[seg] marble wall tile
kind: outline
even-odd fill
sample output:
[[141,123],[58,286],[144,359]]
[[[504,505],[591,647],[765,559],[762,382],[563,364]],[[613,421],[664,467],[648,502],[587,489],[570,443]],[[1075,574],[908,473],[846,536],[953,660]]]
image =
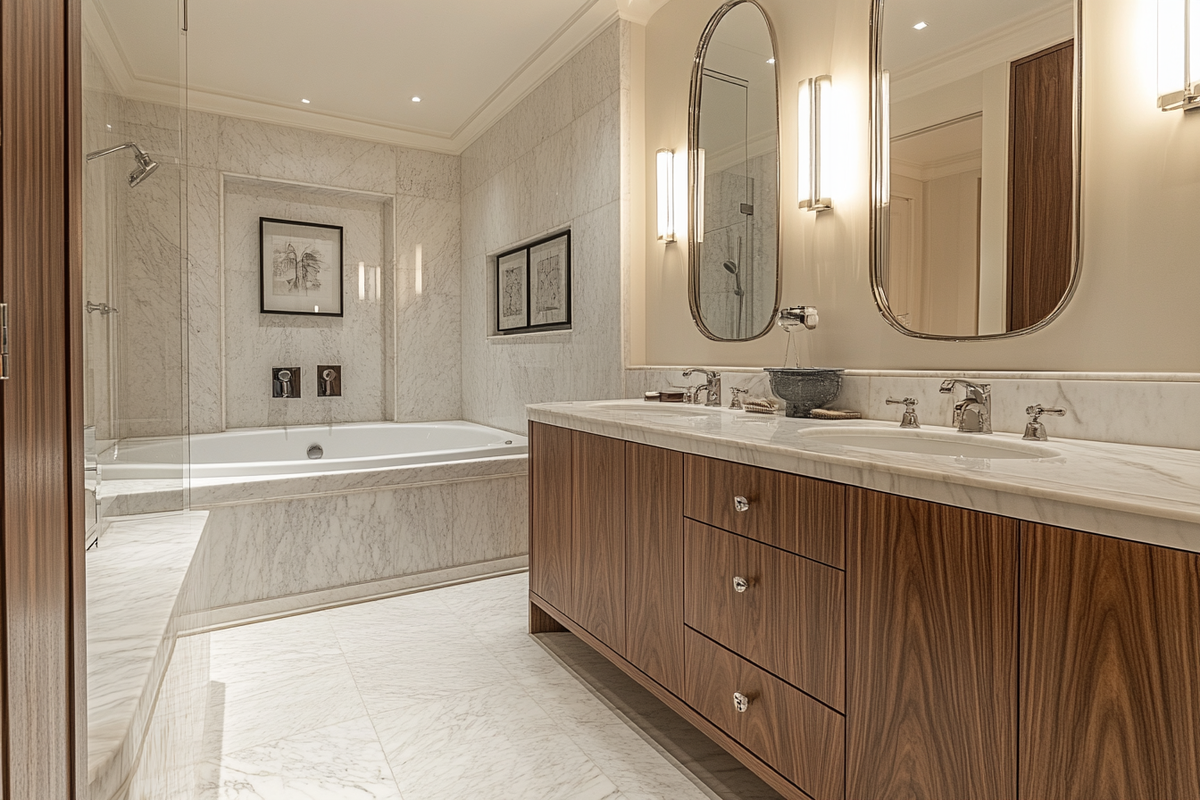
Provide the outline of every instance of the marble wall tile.
[[381,144],[230,117],[221,117],[218,126],[219,145],[218,164],[220,169],[234,173],[391,194],[396,191],[396,148]]
[[224,429],[223,399],[224,395],[222,323],[223,294],[222,287],[220,241],[220,177],[214,170],[191,168],[189,172],[188,237],[188,378],[189,431],[193,434],[218,432]]
[[187,129],[186,133],[187,147],[186,164],[195,169],[216,169],[218,161],[219,123],[220,119],[218,115],[188,109],[187,118]]
[[[389,270],[391,255],[384,252],[382,232],[391,222],[390,208],[373,198],[338,198],[262,183],[252,185],[227,181],[224,203],[224,238],[225,424],[229,428],[287,424],[316,424],[387,419],[391,412],[384,407],[384,388],[392,373],[385,361],[383,331],[388,297],[358,295],[358,263]],[[260,249],[259,217],[270,217],[343,226],[343,318],[260,314]],[[271,368],[286,366],[301,367],[301,398],[272,399],[270,393]],[[326,398],[316,397],[317,364],[342,364],[342,397]]]
[[458,203],[460,196],[460,157],[397,147],[395,151],[396,167],[396,194]]
[[[623,389],[621,322],[622,270],[620,198],[619,27],[615,22],[484,135],[464,155],[462,306],[463,417],[511,431],[524,432],[526,403],[621,396]],[[573,231],[573,330],[565,333],[490,338],[492,322],[492,254],[569,225]],[[556,123],[567,115],[567,99],[573,121],[555,131]],[[543,118],[540,129],[530,122],[531,115]]]
[[621,23],[617,22],[606,28],[570,60],[568,69],[575,118],[582,117],[595,106],[620,89],[621,53],[622,42]]
[[[401,300],[396,313],[397,368],[395,386],[395,418],[401,422],[455,420],[461,418],[462,381],[460,327],[461,302],[458,296],[431,292]],[[416,281],[411,270],[400,274],[403,279]]]

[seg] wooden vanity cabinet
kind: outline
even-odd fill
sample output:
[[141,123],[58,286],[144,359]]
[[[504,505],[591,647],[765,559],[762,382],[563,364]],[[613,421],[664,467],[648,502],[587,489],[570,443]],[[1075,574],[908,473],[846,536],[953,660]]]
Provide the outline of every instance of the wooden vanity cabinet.
[[530,427],[530,551],[531,631],[570,629],[792,800],[1200,800],[1200,555],[1067,530],[532,423]]
[[1158,800],[1194,800],[1200,797],[1200,555],[1030,523],[1022,523],[1021,629],[1021,797],[1025,800]]
[[851,488],[847,546],[847,797],[862,800],[893,798],[1012,800],[1017,796],[1017,576],[1019,530],[1017,521],[932,503]]

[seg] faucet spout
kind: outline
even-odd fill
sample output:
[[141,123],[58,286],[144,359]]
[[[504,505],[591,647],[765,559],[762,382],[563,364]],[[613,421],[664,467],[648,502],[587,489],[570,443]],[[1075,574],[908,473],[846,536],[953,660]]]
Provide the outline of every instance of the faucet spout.
[[692,368],[683,372],[683,377],[687,378],[696,373],[702,373],[705,377],[706,383],[696,388],[696,394],[693,398],[693,402],[698,402],[698,392],[703,389],[706,393],[706,407],[721,407],[721,377],[720,373],[701,368]]
[[965,391],[965,398],[954,405],[953,422],[959,432],[988,434],[992,433],[990,414],[991,384],[977,384],[961,379],[948,379],[942,382],[939,392],[946,394],[952,393],[957,385],[961,385]]

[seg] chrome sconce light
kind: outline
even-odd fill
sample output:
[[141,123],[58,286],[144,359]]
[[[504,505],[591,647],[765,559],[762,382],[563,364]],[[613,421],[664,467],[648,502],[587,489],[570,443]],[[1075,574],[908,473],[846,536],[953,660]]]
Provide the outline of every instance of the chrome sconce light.
[[657,218],[658,240],[668,243],[673,243],[677,241],[676,226],[674,150],[662,149],[657,152]]
[[799,118],[797,128],[800,133],[800,151],[797,155],[800,171],[798,186],[801,207],[810,211],[827,211],[833,207],[833,199],[821,196],[821,148],[822,118],[825,114],[825,102],[834,79],[826,74],[800,82]]
[[1164,111],[1189,110],[1200,107],[1200,0],[1158,0],[1158,107]]

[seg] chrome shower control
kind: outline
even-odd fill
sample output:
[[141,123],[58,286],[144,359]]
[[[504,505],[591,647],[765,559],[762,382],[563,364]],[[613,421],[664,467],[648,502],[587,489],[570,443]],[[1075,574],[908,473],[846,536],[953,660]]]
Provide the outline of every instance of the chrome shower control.
[[301,372],[299,367],[291,367],[287,368],[272,368],[272,398],[278,398],[289,399],[301,397]]
[[733,699],[735,710],[740,713],[745,713],[748,709],[751,703],[751,699],[747,696],[739,692],[734,692]]
[[317,397],[342,397],[341,365],[317,365],[317,372],[318,377],[317,386]]
[[749,588],[750,584],[748,580],[740,576],[733,578],[733,586],[736,593],[744,593]]
[[734,506],[737,512],[747,512],[750,507],[750,502],[745,496],[734,496]]

